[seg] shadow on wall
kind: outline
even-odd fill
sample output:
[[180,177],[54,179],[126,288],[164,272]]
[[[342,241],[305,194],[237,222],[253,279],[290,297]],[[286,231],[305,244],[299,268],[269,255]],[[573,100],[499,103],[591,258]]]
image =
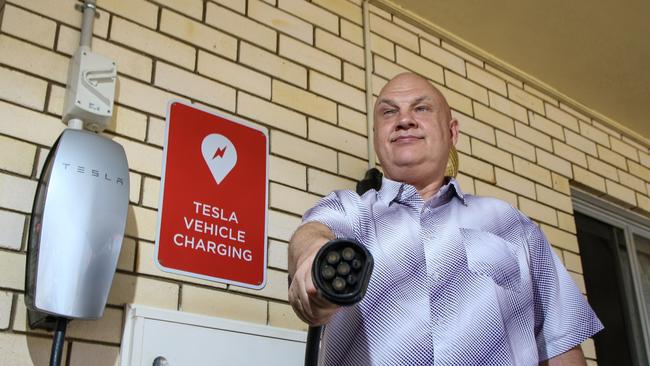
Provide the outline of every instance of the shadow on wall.
[[[15,335],[17,339],[16,340],[21,342],[25,342],[28,349],[31,360],[35,366],[48,365],[49,362],[52,340],[51,338],[45,338],[30,334],[25,337],[21,335]],[[61,364],[66,365],[69,346],[69,343],[65,343]],[[13,363],[10,357],[7,363],[3,363],[3,365],[10,365]],[[22,364],[23,360],[19,359],[13,362],[20,361],[14,365]],[[4,352],[12,352],[8,350]],[[20,347],[20,344],[15,346]]]
[[0,0],[0,28],[1,28],[4,17],[4,13],[6,1],[4,0]]
[[[117,109],[115,105],[113,105],[113,112],[111,118],[106,127],[106,129],[112,131],[116,131],[117,129],[117,122],[118,116]],[[121,84],[119,74],[116,79],[115,86],[115,90],[114,101],[119,101],[120,89]]]

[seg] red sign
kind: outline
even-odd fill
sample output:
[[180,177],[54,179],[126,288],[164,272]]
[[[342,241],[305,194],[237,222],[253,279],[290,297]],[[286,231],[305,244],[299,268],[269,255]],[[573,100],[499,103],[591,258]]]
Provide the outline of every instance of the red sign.
[[268,136],[266,130],[232,116],[210,111],[178,101],[171,101],[168,108],[164,149],[156,253],[157,264],[164,271],[256,289],[264,287],[266,279],[267,247],[266,223],[268,193]]

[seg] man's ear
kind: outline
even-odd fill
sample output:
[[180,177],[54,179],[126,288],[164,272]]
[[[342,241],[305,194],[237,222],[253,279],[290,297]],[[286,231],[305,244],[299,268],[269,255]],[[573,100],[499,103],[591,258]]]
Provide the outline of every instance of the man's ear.
[[456,118],[452,118],[450,122],[449,123],[450,134],[452,144],[455,146],[457,142],[459,135],[459,124]]

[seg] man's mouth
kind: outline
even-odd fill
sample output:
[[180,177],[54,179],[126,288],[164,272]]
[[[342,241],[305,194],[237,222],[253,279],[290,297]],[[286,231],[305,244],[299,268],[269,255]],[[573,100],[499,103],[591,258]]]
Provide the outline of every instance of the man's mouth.
[[393,142],[402,143],[410,142],[418,140],[423,139],[423,137],[412,135],[403,135],[399,136],[396,136],[390,139],[390,142],[393,143]]

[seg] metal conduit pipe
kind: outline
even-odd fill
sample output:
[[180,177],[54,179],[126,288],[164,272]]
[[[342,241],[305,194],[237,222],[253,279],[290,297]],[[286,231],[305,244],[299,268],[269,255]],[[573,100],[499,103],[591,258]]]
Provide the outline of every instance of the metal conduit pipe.
[[371,48],[370,26],[369,19],[369,1],[365,0],[362,5],[363,19],[364,60],[365,64],[365,82],[367,126],[367,138],[368,160],[368,169],[372,169],[376,166],[373,134],[374,112],[372,80],[373,66]]
[[[93,32],[94,19],[96,15],[96,0],[85,0],[83,5],[76,5],[76,9],[81,10],[83,14],[82,19],[80,39],[79,46],[91,48]],[[83,130],[84,122],[81,118],[70,118],[67,123],[68,127],[74,129]]]
[[81,32],[80,41],[79,45],[91,47],[92,39],[92,35],[95,15],[96,13],[96,0],[85,0],[82,6],[83,16],[81,28]]
[[[381,183],[381,173],[373,169],[376,165],[373,134],[374,116],[374,110],[372,80],[373,65],[372,60],[369,15],[369,0],[364,0],[362,4],[364,52],[365,74],[365,85],[367,128],[368,170],[365,177],[357,186],[357,193],[362,194],[368,189],[373,188],[378,189]],[[316,327],[309,327],[306,345],[305,362],[305,366],[318,365],[321,338],[323,330],[322,326]]]

